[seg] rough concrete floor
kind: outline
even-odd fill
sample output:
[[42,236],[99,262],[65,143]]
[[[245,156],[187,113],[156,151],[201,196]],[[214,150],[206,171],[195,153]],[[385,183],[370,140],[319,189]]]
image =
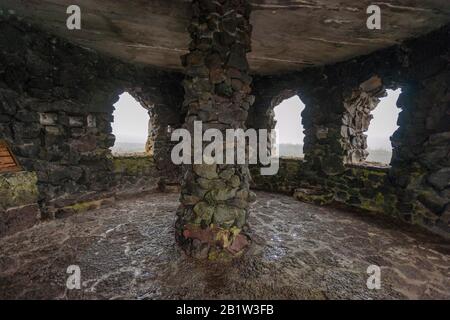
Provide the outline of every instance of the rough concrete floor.
[[[371,216],[318,207],[298,202],[290,197],[258,192],[258,202],[253,205],[251,221],[253,244],[249,252],[242,258],[226,265],[195,261],[184,256],[174,244],[173,223],[178,194],[153,194],[137,199],[122,200],[112,207],[96,210],[58,220],[43,223],[28,230],[0,240],[0,298],[106,299],[311,299],[450,298],[450,243],[436,237],[419,232],[413,228]],[[66,270],[69,265],[79,265],[81,269],[82,290],[65,290],[67,275]],[[381,265],[381,290],[368,290],[366,285],[368,265]]]

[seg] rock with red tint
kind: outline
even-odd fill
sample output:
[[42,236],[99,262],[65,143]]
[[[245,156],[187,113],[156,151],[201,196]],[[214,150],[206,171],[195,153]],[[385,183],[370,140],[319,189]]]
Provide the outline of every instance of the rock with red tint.
[[185,238],[196,239],[200,240],[202,242],[206,242],[211,243],[213,242],[215,238],[215,234],[214,230],[210,228],[204,229],[202,229],[199,227],[191,225],[187,225],[186,224],[184,232],[183,230],[183,235]]
[[231,253],[235,254],[241,251],[250,244],[246,236],[242,234],[238,234],[235,238],[231,245],[227,248]]

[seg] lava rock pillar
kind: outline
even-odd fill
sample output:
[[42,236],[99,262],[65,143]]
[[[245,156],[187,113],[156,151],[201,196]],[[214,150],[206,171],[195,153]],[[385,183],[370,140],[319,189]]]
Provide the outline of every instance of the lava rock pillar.
[[448,233],[450,229],[450,78],[450,66],[447,69],[425,79],[411,84],[403,88],[397,104],[402,110],[399,115],[399,127],[391,139],[393,146],[393,155],[391,163],[390,177],[397,188],[399,195],[399,201],[397,209],[405,220],[417,222],[436,232]]
[[157,87],[151,85],[129,89],[133,97],[148,111],[149,117],[148,136],[145,148],[146,154],[153,158],[154,162],[162,177],[158,183],[160,189],[164,189],[166,184],[178,184],[181,176],[181,168],[171,161],[171,151],[175,144],[171,139],[171,133],[182,126],[184,118],[181,108],[183,97],[183,90],[180,83],[182,79],[171,79],[167,77],[159,80],[161,85]]
[[162,172],[164,173],[164,181],[160,181],[160,187],[166,183],[172,184],[179,181],[180,172],[180,168],[172,163],[170,156],[174,144],[171,140],[171,135],[172,131],[180,127],[179,114],[179,110],[167,104],[155,104],[149,110],[149,134],[146,145],[146,153],[154,159],[156,167]]
[[305,130],[304,147],[305,159],[312,172],[322,173],[327,176],[332,175],[337,175],[344,172],[344,156],[345,154],[343,137],[341,133],[341,129],[345,110],[343,103],[343,97],[342,90],[339,86],[331,85],[327,83],[309,90],[304,90],[300,96],[306,107],[302,114],[302,122]]
[[380,78],[375,76],[360,84],[352,86],[334,83],[329,81],[317,83],[315,87],[304,90],[301,97],[305,103],[306,107],[302,114],[302,119],[305,130],[304,148],[305,159],[314,171],[322,172],[329,176],[341,174],[345,169],[344,164],[358,164],[364,162],[368,155],[367,148],[367,137],[364,133],[368,130],[372,117],[371,113],[379,103],[379,98],[385,95],[385,88]]
[[[218,129],[222,134],[225,142],[226,129],[244,129],[249,109],[254,100],[250,86],[252,79],[249,75],[249,67],[246,55],[251,50],[251,26],[249,22],[250,6],[246,0],[193,0],[192,5],[193,18],[188,29],[192,40],[189,47],[190,52],[182,58],[186,76],[184,82],[185,94],[184,107],[187,111],[184,127],[190,132],[194,141],[194,122],[201,121],[203,132],[211,128]],[[176,231],[176,239],[187,254],[200,259],[218,259],[240,255],[249,244],[249,238],[244,234],[247,228],[248,208],[253,197],[249,189],[249,173],[247,164],[223,164],[219,163],[207,164],[198,164],[186,165],[182,184],[180,206],[177,212]],[[223,144],[223,154],[231,145]]]

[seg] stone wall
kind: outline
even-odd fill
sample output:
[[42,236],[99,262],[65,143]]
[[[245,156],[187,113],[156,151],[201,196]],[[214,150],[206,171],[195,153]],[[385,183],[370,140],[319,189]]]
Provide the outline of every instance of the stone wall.
[[[10,208],[39,204],[43,217],[51,217],[80,201],[91,203],[111,196],[111,192],[154,182],[154,166],[158,171],[157,177],[170,177],[169,185],[179,180],[180,169],[171,165],[167,158],[172,145],[168,138],[171,130],[180,127],[186,117],[187,127],[195,120],[202,120],[211,126],[223,128],[245,127],[272,129],[275,125],[272,109],[285,98],[298,94],[306,105],[302,118],[305,131],[305,163],[294,160],[281,160],[279,175],[263,177],[253,174],[256,188],[294,194],[300,199],[320,203],[336,201],[361,208],[388,213],[422,225],[436,232],[449,234],[450,206],[449,163],[450,137],[450,26],[445,27],[426,36],[362,57],[334,65],[308,69],[302,72],[273,76],[255,76],[252,85],[255,97],[249,94],[251,81],[245,54],[249,49],[250,26],[240,13],[231,19],[226,15],[217,21],[213,13],[212,24],[206,27],[215,29],[198,38],[193,29],[193,50],[184,60],[188,76],[182,88],[183,75],[154,69],[127,65],[84,49],[40,31],[14,17],[0,16],[0,137],[8,142],[21,165],[28,173],[36,172],[37,199],[2,206],[3,218]],[[111,131],[113,105],[123,91],[128,91],[149,111],[151,118],[149,151],[153,154],[153,159],[113,160],[109,149],[115,141]],[[360,163],[365,159],[366,138],[364,134],[370,122],[370,114],[386,88],[401,87],[399,129],[392,138],[394,151],[391,169],[348,167],[348,163]],[[240,227],[244,227],[251,195],[248,191],[248,175],[245,167],[227,168],[219,165],[213,172],[207,166],[190,171],[188,180],[196,181],[183,193],[186,219],[190,221],[196,202],[201,203],[205,192],[224,184],[239,189],[239,193],[213,195],[227,200],[215,200],[213,207],[229,205],[235,207]],[[241,30],[239,39],[245,46],[233,45],[235,28]],[[202,196],[194,198],[192,188],[202,189]],[[13,179],[7,174],[1,174],[1,179]],[[217,8],[202,8],[206,13]],[[244,5],[240,10],[249,15]],[[178,225],[179,238],[183,228]],[[220,174],[226,181],[215,178]],[[166,183],[158,180],[160,188]],[[200,187],[197,180],[202,181],[204,188]],[[220,112],[212,112],[213,105]],[[181,102],[185,93],[184,108]],[[216,31],[216,37],[209,38]]]
[[35,173],[31,172],[16,172],[12,173],[6,173],[0,174],[0,237],[19,231],[23,230],[35,224],[40,217],[40,210],[38,204],[38,198],[37,177]]
[[148,110],[149,116],[149,120],[148,137],[146,145],[146,152],[154,161],[162,176],[164,176],[166,183],[172,183],[179,182],[179,178],[181,174],[181,167],[174,165],[170,158],[171,151],[176,142],[171,142],[171,135],[174,130],[180,128],[184,122],[186,110],[182,110],[184,92],[181,83],[182,79],[175,76],[171,79],[160,79],[159,83],[143,80],[139,87],[134,88],[129,92]]
[[395,207],[397,199],[394,185],[391,184],[388,177],[389,167],[369,165],[345,165],[343,170],[340,174],[334,175],[317,175],[315,171],[311,171],[310,167],[305,160],[293,158],[280,158],[280,168],[278,174],[273,176],[263,176],[259,174],[259,168],[253,165],[251,169],[252,177],[252,188],[256,190],[261,190],[292,195],[300,201],[311,203],[318,205],[324,205],[334,203],[339,203],[348,206],[375,212],[383,212],[396,217],[396,211]]
[[260,175],[260,166],[254,165],[250,166],[250,170],[252,179],[251,186],[253,190],[261,190],[289,195],[293,195],[295,190],[301,187],[302,181],[305,177],[306,167],[305,161],[301,159],[291,158],[280,158],[279,163],[279,172],[275,175]]
[[[91,201],[107,196],[110,189],[120,182],[115,179],[113,162],[110,149],[115,140],[111,127],[113,106],[122,92],[128,91],[146,105],[157,122],[167,121],[165,131],[157,129],[154,135],[158,145],[167,137],[167,124],[178,125],[182,95],[181,75],[154,69],[127,65],[79,47],[41,31],[13,16],[1,15],[0,20],[0,102],[0,138],[6,140],[24,170],[37,173],[38,201],[44,217],[53,217],[63,208],[79,201]],[[164,139],[157,138],[160,131],[164,131]],[[164,153],[168,147],[159,147]],[[168,120],[175,113],[179,116]],[[166,117],[164,112],[171,114]]]
[[345,165],[343,171],[339,174],[330,176],[325,175],[319,176],[313,171],[303,159],[281,158],[279,173],[274,176],[262,176],[258,166],[251,166],[252,182],[252,189],[291,195],[301,201],[317,205],[336,205],[353,208],[367,212],[384,214],[403,221],[420,225],[445,237],[449,237],[448,229],[444,228],[449,224],[448,216],[442,215],[436,219],[430,224],[420,210],[421,206],[420,200],[416,198],[409,199],[410,208],[405,212],[404,193],[389,179],[389,167],[369,165]]
[[118,88],[100,77],[98,70],[108,70],[107,61],[100,60],[92,53],[81,50],[60,40],[38,32],[30,27],[13,20],[1,20],[0,25],[0,41],[2,49],[0,53],[0,112],[1,117],[0,130],[3,138],[7,141],[24,169],[36,172],[38,178],[39,198],[41,202],[45,200],[45,205],[65,194],[75,194],[89,190],[103,190],[112,183],[111,162],[108,158],[109,148],[114,142],[114,138],[111,134],[112,104],[117,100]]
[[177,187],[177,184],[168,185],[167,178],[164,172],[158,168],[155,160],[149,156],[137,156],[115,156],[113,160],[114,166],[114,173],[116,185],[113,189],[117,197],[123,197],[134,196],[149,192],[160,191],[167,191],[167,187]]
[[[392,136],[393,156],[385,185],[391,188],[389,192],[395,194],[396,201],[384,200],[390,212],[408,221],[420,224],[435,232],[446,234],[450,232],[449,220],[450,190],[449,162],[450,106],[449,100],[450,84],[449,78],[450,58],[450,25],[427,35],[375,53],[333,65],[307,69],[305,71],[275,76],[255,77],[254,82],[256,101],[251,113],[262,119],[251,123],[267,123],[267,129],[271,128],[271,122],[263,120],[277,100],[287,92],[293,95],[297,94],[306,105],[301,117],[305,131],[304,150],[306,163],[302,164],[312,176],[322,177],[311,185],[323,184],[323,188],[314,187],[310,192],[327,194],[331,181],[337,183],[349,172],[347,164],[362,164],[367,156],[366,132],[371,120],[370,112],[375,108],[386,89],[402,88],[402,93],[396,106],[402,109],[398,122],[400,128]],[[354,197],[343,202],[357,202]],[[361,198],[361,207],[366,201]]]
[[[410,219],[420,219],[420,222],[434,229],[439,229],[450,231],[449,225],[450,217],[450,67],[446,71],[430,77],[404,89],[397,104],[403,109],[399,116],[399,122],[400,126],[392,138],[393,150],[392,167],[390,171],[390,175],[395,184],[399,189],[404,191],[401,200],[400,213]],[[417,213],[412,216],[411,212]],[[411,203],[415,199],[419,200]]]

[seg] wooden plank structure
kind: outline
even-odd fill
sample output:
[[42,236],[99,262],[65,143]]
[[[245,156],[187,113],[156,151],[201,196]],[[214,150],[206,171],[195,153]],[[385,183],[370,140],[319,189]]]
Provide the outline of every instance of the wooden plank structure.
[[20,171],[22,170],[18,162],[5,140],[0,140],[0,173],[7,172],[15,172]]

